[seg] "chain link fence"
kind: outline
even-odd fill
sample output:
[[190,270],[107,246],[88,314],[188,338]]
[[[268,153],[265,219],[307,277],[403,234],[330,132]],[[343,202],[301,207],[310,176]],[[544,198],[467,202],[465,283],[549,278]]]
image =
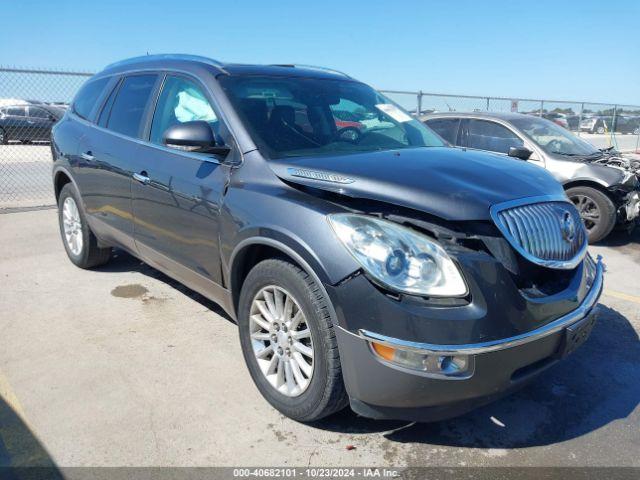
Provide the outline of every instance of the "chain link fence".
[[422,92],[383,90],[381,92],[413,114],[419,117],[425,114],[443,112],[516,112],[544,117],[566,128],[599,148],[613,147],[622,153],[640,153],[640,106],[597,103],[514,98],[435,94]]
[[[75,93],[92,73],[86,72],[72,72],[60,70],[48,70],[0,68],[0,211],[55,205],[51,177],[52,162],[49,141],[51,128],[64,112]],[[562,125],[589,141],[599,148],[613,147],[622,152],[640,152],[640,106],[509,98],[435,94],[420,92],[396,91],[381,91],[416,116],[433,112],[454,111],[513,111],[542,116]]]
[[52,161],[49,140],[53,124],[61,117],[75,93],[91,74],[83,72],[49,71],[25,69],[0,68],[0,210],[54,205],[54,199],[51,175]]

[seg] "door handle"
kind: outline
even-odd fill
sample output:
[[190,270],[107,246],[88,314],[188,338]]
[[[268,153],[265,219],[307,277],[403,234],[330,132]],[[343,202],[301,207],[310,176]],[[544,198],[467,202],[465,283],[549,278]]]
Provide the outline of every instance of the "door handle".
[[144,171],[140,173],[133,173],[132,178],[133,176],[133,179],[145,185],[150,183],[150,179],[146,174]]
[[88,161],[93,161],[95,158],[92,154],[91,150],[86,152],[83,152],[81,155],[82,158]]

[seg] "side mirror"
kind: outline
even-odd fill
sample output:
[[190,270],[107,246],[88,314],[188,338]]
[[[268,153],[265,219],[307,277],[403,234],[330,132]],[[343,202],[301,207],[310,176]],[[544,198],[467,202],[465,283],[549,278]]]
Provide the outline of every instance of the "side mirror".
[[163,139],[163,143],[168,147],[190,152],[203,153],[210,153],[222,155],[227,155],[231,149],[225,146],[217,146],[214,134],[209,124],[201,120],[181,123],[171,126],[164,132]]
[[49,120],[54,123],[58,121],[58,118],[53,115],[49,115]]
[[516,158],[523,160],[528,160],[532,154],[533,152],[525,147],[510,147],[509,149],[508,156]]

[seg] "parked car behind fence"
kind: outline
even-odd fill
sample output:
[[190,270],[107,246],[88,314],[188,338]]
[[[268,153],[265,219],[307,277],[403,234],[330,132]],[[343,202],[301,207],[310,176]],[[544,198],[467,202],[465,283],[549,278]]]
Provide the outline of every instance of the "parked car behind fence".
[[617,115],[616,117],[610,116],[593,116],[586,118],[584,118],[580,124],[580,130],[584,132],[602,134],[609,132],[640,135],[640,117],[636,116],[629,116]]
[[606,237],[616,224],[632,229],[640,213],[639,180],[640,162],[624,158],[612,150],[599,150],[555,123],[540,117],[515,113],[494,113],[474,112],[466,113],[434,114],[421,117],[423,121],[454,146],[488,151],[503,155],[514,155],[514,162],[523,159],[547,169],[562,183],[569,197],[579,209],[591,242],[596,242]]
[[44,104],[21,105],[7,106],[0,107],[0,145],[9,143],[11,141],[18,141],[25,144],[37,141],[50,141],[51,127],[64,115],[64,110],[59,108]]

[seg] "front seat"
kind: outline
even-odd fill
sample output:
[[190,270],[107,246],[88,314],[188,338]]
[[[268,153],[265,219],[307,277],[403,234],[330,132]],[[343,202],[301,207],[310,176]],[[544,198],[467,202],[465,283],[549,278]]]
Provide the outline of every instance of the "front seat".
[[271,138],[274,144],[272,147],[277,150],[294,150],[308,148],[316,146],[312,140],[302,130],[295,122],[295,111],[293,107],[285,105],[274,106],[271,112],[268,125],[269,131],[269,138]]

